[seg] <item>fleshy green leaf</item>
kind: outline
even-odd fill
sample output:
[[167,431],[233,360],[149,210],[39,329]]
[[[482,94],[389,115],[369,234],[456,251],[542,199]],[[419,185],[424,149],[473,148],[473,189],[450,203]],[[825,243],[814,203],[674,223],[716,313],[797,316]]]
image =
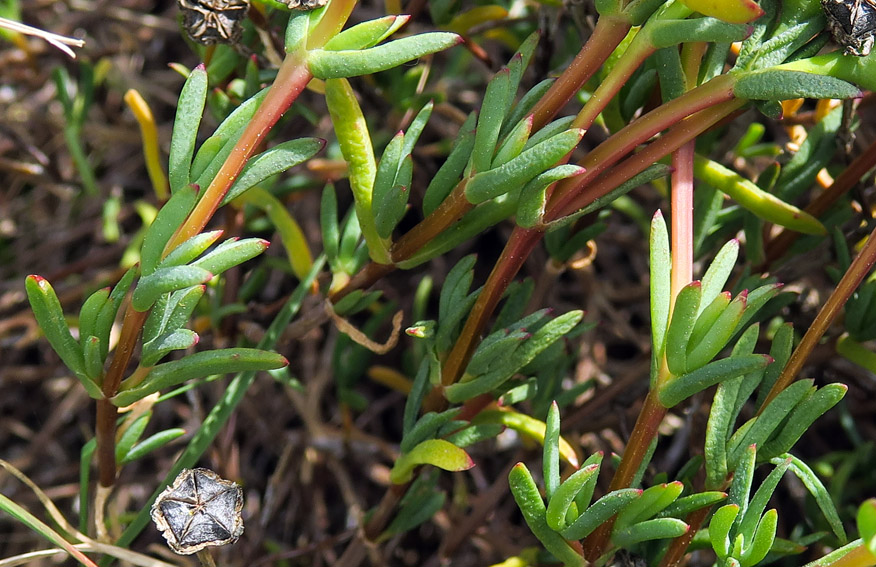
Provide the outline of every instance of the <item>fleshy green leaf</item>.
[[491,164],[492,168],[498,167],[507,163],[512,159],[520,154],[529,138],[531,131],[534,116],[530,115],[519,122],[506,137],[499,146]]
[[478,204],[506,193],[517,187],[526,183],[540,173],[550,168],[577,145],[585,131],[577,129],[562,132],[526,150],[506,164],[491,170],[478,173],[473,177],[466,187],[466,197],[471,203]]
[[584,565],[583,557],[573,550],[561,535],[551,529],[547,524],[545,518],[546,511],[544,502],[530,473],[522,463],[518,463],[512,469],[509,475],[509,485],[516,502],[522,513],[527,524],[532,532],[552,554],[567,567],[578,567]]
[[332,37],[322,48],[335,51],[366,49],[379,43],[394,33],[411,18],[407,15],[391,15],[367,21],[351,27]]
[[665,407],[672,407],[694,394],[719,382],[739,376],[767,366],[772,361],[769,356],[756,354],[733,356],[712,362],[690,373],[674,378],[661,387],[658,394],[661,404]]
[[810,396],[806,398],[793,409],[790,416],[776,436],[765,444],[760,452],[763,458],[770,458],[789,451],[813,422],[839,402],[848,390],[848,387],[842,384],[835,383],[824,386]]
[[808,465],[796,457],[786,454],[771,460],[772,464],[778,464],[787,458],[791,458],[790,469],[803,483],[807,490],[812,496],[834,533],[841,542],[847,541],[844,528],[830,494]]
[[149,454],[178,438],[186,434],[186,430],[178,428],[173,428],[162,431],[150,436],[136,445],[121,459],[120,464],[126,464],[132,462]]
[[[103,366],[105,361],[101,354],[101,348],[100,339],[95,336],[90,336],[82,342],[82,349],[84,361],[84,369],[87,377],[91,379],[96,384],[100,383],[103,378]],[[97,389],[93,393],[98,394]]]
[[205,283],[213,277],[212,273],[205,269],[194,266],[175,266],[157,269],[152,274],[142,277],[132,295],[132,307],[141,312],[150,309],[157,299],[163,294],[196,285]]
[[671,297],[671,282],[670,271],[671,263],[668,231],[662,213],[658,210],[651,219],[649,264],[650,276],[650,308],[653,349],[656,356],[663,352],[665,335],[668,328]]
[[462,411],[458,408],[454,408],[440,413],[433,412],[429,412],[423,415],[403,437],[400,446],[401,453],[406,453],[411,451],[422,442],[435,436],[439,429],[444,425],[455,418]]
[[167,354],[174,350],[184,350],[192,347],[198,343],[199,338],[196,332],[186,329],[176,329],[167,333],[163,334],[144,344],[141,357],[141,364],[144,366],[152,366]]
[[835,77],[807,72],[774,67],[769,69],[739,73],[734,88],[734,95],[739,98],[753,100],[784,100],[798,98],[832,98],[843,99],[861,97],[861,91],[855,85]]
[[548,503],[560,485],[560,459],[559,455],[560,421],[559,408],[555,400],[551,403],[545,423],[545,436],[543,444],[543,473],[545,485],[545,492]]
[[301,138],[278,144],[250,159],[243,170],[229,189],[222,201],[220,206],[229,202],[270,177],[287,170],[309,159],[318,153],[325,145],[325,140],[317,138]]
[[656,518],[628,526],[614,531],[611,537],[613,543],[618,546],[626,548],[641,542],[659,539],[669,539],[682,536],[688,531],[689,526],[681,520],[674,518]]
[[220,274],[232,267],[236,266],[262,253],[270,245],[267,241],[257,238],[250,238],[242,240],[229,239],[218,246],[212,251],[190,265],[205,270],[214,275]]
[[780,71],[791,71],[816,74],[816,76],[827,75],[838,80],[847,81],[867,90],[876,90],[876,51],[871,52],[867,57],[846,56],[841,49],[833,52],[820,55],[783,64],[776,69]]
[[585,169],[575,165],[565,164],[550,169],[538,175],[527,183],[523,188],[518,201],[516,219],[518,225],[525,228],[530,228],[542,222],[547,202],[547,188],[557,181],[583,174]]
[[546,514],[546,520],[549,527],[556,531],[561,531],[567,527],[567,513],[572,503],[576,503],[576,498],[580,492],[591,484],[591,480],[595,481],[600,468],[598,462],[583,467],[575,472],[564,482],[557,489],[549,501]]
[[180,328],[187,323],[191,315],[205,291],[203,284],[172,293],[168,296],[163,296],[156,302],[151,311],[143,330],[143,344],[153,341],[157,337]]
[[751,567],[757,564],[764,559],[771,548],[775,539],[777,524],[778,512],[774,509],[770,509],[763,517],[758,525],[752,542],[739,559],[742,567]]
[[145,233],[140,255],[142,276],[149,276],[158,265],[162,257],[165,247],[173,234],[181,225],[193,208],[197,200],[198,189],[190,185],[185,185],[175,191],[171,197],[159,211],[156,217]]
[[110,292],[110,288],[104,288],[94,292],[86,299],[81,308],[78,322],[80,343],[82,343],[92,336],[98,336],[96,329],[100,312],[109,299]]
[[753,20],[759,17],[764,13],[754,0],[682,0],[683,3],[691,9],[701,13],[727,22],[740,23],[745,23]]
[[42,277],[35,275],[31,275],[26,278],[25,285],[28,298],[38,324],[55,351],[66,365],[80,380],[92,396],[101,390],[85,374],[83,354],[79,344],[73,337],[66,323],[61,305],[50,283]]
[[739,506],[734,504],[729,504],[718,509],[712,517],[709,526],[709,535],[712,547],[719,559],[726,559],[731,551],[730,546],[731,545],[729,535],[739,512]]
[[658,49],[670,47],[685,43],[697,41],[714,42],[732,42],[744,40],[750,31],[750,27],[737,23],[729,23],[713,18],[692,18],[681,20],[658,20],[647,23],[647,28],[653,46]]
[[788,417],[791,411],[801,400],[812,395],[815,390],[812,379],[795,381],[777,395],[764,409],[759,415],[752,419],[753,425],[744,431],[740,430],[732,436],[728,444],[728,462],[732,468],[740,458],[743,451],[751,445],[761,446],[784,420]]
[[724,288],[738,258],[739,244],[738,240],[733,239],[724,244],[709,266],[701,281],[702,285],[702,297],[698,314],[701,314],[706,307],[719,295]]
[[503,68],[493,76],[487,85],[479,115],[475,132],[475,140],[471,155],[471,169],[475,174],[487,171],[490,167],[506,111],[505,102],[509,98],[510,84],[510,72],[507,68]]
[[444,32],[430,32],[400,39],[378,46],[361,50],[334,50],[316,49],[308,51],[307,61],[309,69],[314,76],[321,79],[336,79],[371,74],[393,68],[414,59],[452,47],[460,42],[461,38],[456,34]]
[[159,263],[158,267],[162,268],[186,264],[198,257],[217,240],[223,233],[222,229],[198,234],[179,245],[172,251]]
[[684,518],[694,511],[711,506],[727,498],[727,493],[718,491],[708,491],[706,492],[692,494],[678,499],[660,512],[659,516],[664,517],[671,517]]
[[177,105],[177,110],[172,133],[168,162],[168,177],[171,191],[175,192],[191,183],[190,169],[198,132],[206,100],[208,85],[208,77],[204,65],[199,65],[191,71],[182,89]]
[[[820,222],[809,214],[765,191],[749,180],[716,162],[696,155],[694,162],[694,172],[697,177],[726,194],[742,206],[760,218],[806,234],[826,234],[826,230]],[[800,98],[798,97],[782,97],[786,98]]]
[[678,498],[684,488],[683,483],[676,481],[671,483],[658,485],[650,487],[643,492],[641,496],[619,513],[614,526],[621,530],[655,516]]
[[563,537],[570,540],[576,540],[584,538],[609,519],[620,511],[631,502],[640,497],[642,490],[629,488],[615,491],[602,497],[586,510],[570,525],[560,532]]
[[475,129],[477,117],[473,112],[461,126],[458,135],[448,156],[427,186],[423,199],[423,212],[427,215],[431,214],[449,194],[458,181],[468,163],[475,144]]
[[[229,348],[191,354],[181,359],[157,365],[150,370],[144,379],[140,380],[136,385],[123,381],[119,393],[111,399],[113,404],[122,407],[129,405],[155,392],[175,386],[183,382],[212,375],[246,371],[255,371],[277,369],[285,366],[289,363],[284,357],[276,353],[257,349],[245,348]],[[132,378],[137,376],[136,371]]]
[[389,250],[389,242],[379,236],[375,227],[372,206],[373,188],[377,170],[370,136],[366,122],[351,86],[345,79],[326,80],[326,101],[338,141],[344,158],[348,163],[350,186],[353,194],[357,219],[372,259],[379,263],[388,263],[390,259]]
[[454,384],[446,388],[446,396],[449,401],[456,403],[490,391],[498,387],[506,381],[548,347],[561,338],[579,323],[584,313],[580,311],[571,311],[550,321],[536,331],[527,339],[520,344],[507,359],[506,363],[484,375],[476,377],[467,381]]
[[864,543],[872,554],[876,555],[876,499],[871,498],[861,504],[858,510],[856,518],[856,523],[859,534]]
[[116,444],[115,451],[116,462],[120,463],[140,438],[145,429],[148,424],[151,417],[151,412],[147,412],[140,415],[124,429]]
[[689,344],[689,351],[687,355],[687,367],[689,371],[702,367],[713,359],[727,344],[733,335],[746,307],[747,294],[743,292],[732,301],[719,315],[701,341],[697,344]]
[[702,294],[702,286],[698,280],[687,285],[678,293],[666,335],[666,342],[665,355],[669,370],[678,377],[687,372],[687,348],[690,336],[694,328]]
[[390,480],[395,484],[403,484],[411,480],[415,468],[421,465],[432,465],[445,470],[457,472],[469,469],[474,466],[474,462],[464,450],[447,441],[440,439],[430,439],[420,443],[407,453],[402,454],[396,461],[390,473]]

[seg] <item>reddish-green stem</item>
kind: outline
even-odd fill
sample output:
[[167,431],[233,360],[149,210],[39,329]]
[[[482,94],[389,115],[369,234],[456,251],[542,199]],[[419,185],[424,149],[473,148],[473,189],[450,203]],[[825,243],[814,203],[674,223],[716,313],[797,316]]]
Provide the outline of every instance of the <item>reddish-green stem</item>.
[[[845,169],[824,192],[820,193],[818,197],[806,208],[806,212],[818,218],[828,211],[839,199],[856,185],[862,177],[876,165],[876,142],[874,142]],[[766,248],[766,264],[768,265],[782,257],[799,236],[799,232],[785,229],[769,242]]]
[[96,411],[96,433],[99,479],[100,484],[105,487],[114,485],[116,474],[115,439],[117,408],[108,400],[117,393],[123,376],[136,348],[139,336],[149,312],[138,312],[127,303],[119,339],[113,357],[102,384],[103,399],[98,400]]
[[630,23],[619,17],[604,16],[599,18],[591,36],[564,72],[538,102],[533,109],[533,131],[537,131],[549,122],[556,114],[581,88],[596,72],[630,30]]
[[[692,139],[680,147],[671,155],[673,169],[671,185],[671,256],[672,260],[671,275],[671,297],[673,302],[682,288],[693,280],[693,215],[694,165],[695,143]],[[681,59],[686,85],[695,85],[706,44],[702,42],[684,44]]]
[[571,127],[588,130],[596,118],[603,110],[645,60],[656,51],[654,47],[644,42],[633,41],[621,58],[601,82],[591,97],[578,113]]
[[[549,203],[545,218],[547,222],[552,221],[574,213],[606,194],[684,144],[701,134],[745,105],[747,100],[732,99],[701,111],[676,125],[665,134],[602,176],[589,186],[573,187],[574,191],[565,192],[553,203]],[[563,186],[562,181],[558,186],[558,190]]]
[[[681,121],[686,117],[696,112],[733,99],[733,88],[735,80],[727,75],[722,75],[657,108],[623,128],[585,156],[578,164],[587,170],[584,174],[558,183],[548,204],[548,211],[565,210],[568,202],[574,199],[581,190],[601,173],[613,166],[637,146],[663,130]],[[549,216],[548,220],[559,218]]]
[[391,253],[392,261],[398,263],[408,259],[433,239],[460,219],[475,206],[466,199],[465,193],[468,177],[457,184],[451,192],[434,211],[403,236],[392,246]]
[[209,221],[248,160],[257,149],[267,134],[303,90],[312,77],[304,59],[304,53],[294,52],[286,56],[275,80],[269,91],[229,155],[189,216],[170,241],[165,250],[169,251],[201,231]]
[[461,332],[443,365],[442,372],[442,385],[447,386],[456,382],[461,375],[476,345],[476,340],[484,329],[487,321],[504,292],[534,247],[540,240],[543,233],[537,230],[517,227],[512,233],[478,297]]
[[866,243],[825,303],[808,329],[768,394],[761,406],[761,410],[765,407],[794,380],[811,353],[854,291],[868,274],[876,259],[876,228],[870,234]]
[[705,507],[691,513],[684,519],[689,527],[688,531],[684,534],[674,539],[661,560],[660,567],[675,567],[683,558],[694,537],[710,513],[712,507]]
[[671,297],[675,298],[684,286],[692,281],[693,267],[693,162],[695,146],[695,141],[688,141],[672,154],[672,163],[673,169],[671,188],[671,252],[672,263],[671,272]]
[[[658,428],[668,410],[660,404],[656,391],[651,390],[647,396],[625,448],[622,460],[611,482],[609,491],[613,491],[628,487],[637,473],[652,442],[656,438]],[[614,518],[604,523],[584,541],[584,553],[587,560],[594,561],[604,553],[609,543],[614,522]]]

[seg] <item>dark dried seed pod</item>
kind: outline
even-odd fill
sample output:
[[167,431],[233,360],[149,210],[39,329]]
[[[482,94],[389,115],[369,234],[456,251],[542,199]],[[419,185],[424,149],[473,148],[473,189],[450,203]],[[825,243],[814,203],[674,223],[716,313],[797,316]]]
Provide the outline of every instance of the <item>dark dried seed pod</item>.
[[198,468],[193,470],[184,469],[170,486],[159,495],[152,507],[151,516],[157,527],[162,533],[171,549],[179,554],[188,555],[198,552],[209,546],[220,546],[235,542],[244,530],[242,517],[243,497],[242,489],[236,483],[223,479],[209,469]]
[[303,10],[312,10],[326,5],[328,0],[277,0],[292,9]]
[[188,34],[192,40],[205,45],[220,43],[235,44],[239,43],[242,32],[241,24],[247,15],[249,8],[249,0],[177,0],[183,15],[183,24]]
[[844,49],[846,54],[858,56],[867,56],[872,50],[876,36],[876,0],[822,0],[821,4],[827,20],[827,26],[834,38]]

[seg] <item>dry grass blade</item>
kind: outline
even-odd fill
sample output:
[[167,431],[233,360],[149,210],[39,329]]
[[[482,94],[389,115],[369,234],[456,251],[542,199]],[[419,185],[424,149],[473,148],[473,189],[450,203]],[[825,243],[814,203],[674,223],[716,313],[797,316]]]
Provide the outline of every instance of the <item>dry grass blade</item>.
[[75,59],[76,55],[74,51],[67,46],[82,47],[86,43],[82,40],[48,32],[16,21],[4,18],[0,18],[0,27],[16,32],[41,38],[58,49]]
[[[23,473],[7,461],[0,459],[0,466],[18,479],[32,490],[51,518],[65,531],[69,533],[87,547],[78,546],[71,544],[34,516],[13,502],[0,495],[0,508],[2,508],[60,547],[83,564],[92,567],[98,567],[92,561],[82,554],[81,549],[107,554],[141,567],[176,567],[175,565],[115,546],[94,541],[71,526],[54,504],[40,488]],[[6,566],[5,561],[13,560],[18,558],[7,558],[0,565]],[[14,565],[22,563],[10,563]]]

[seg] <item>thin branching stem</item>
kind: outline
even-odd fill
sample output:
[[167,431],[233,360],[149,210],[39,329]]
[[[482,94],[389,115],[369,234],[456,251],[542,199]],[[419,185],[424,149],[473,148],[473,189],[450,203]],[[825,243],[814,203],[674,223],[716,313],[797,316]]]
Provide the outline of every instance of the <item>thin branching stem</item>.
[[[866,173],[876,166],[876,142],[873,142],[866,150],[851,162],[826,190],[820,193],[816,199],[806,208],[806,212],[818,218],[829,210],[838,200],[855,186]],[[765,265],[758,268],[762,270],[783,256],[801,234],[789,229],[785,229],[774,238],[766,245],[766,256]]]
[[625,19],[607,16],[599,18],[591,36],[564,72],[539,101],[533,109],[533,131],[537,131],[549,122],[596,72],[628,33],[631,25]]
[[[667,410],[659,401],[655,390],[651,390],[647,396],[640,412],[629,440],[626,444],[623,457],[609,488],[610,492],[624,488],[629,487],[647,453],[651,443],[656,438],[658,428],[666,414]],[[607,550],[614,522],[614,518],[600,525],[584,542],[584,556],[590,561],[594,561],[598,558]]]
[[563,211],[569,209],[566,205],[580,194],[582,188],[603,172],[612,167],[633,149],[658,133],[680,122],[689,116],[699,111],[733,99],[734,78],[726,75],[722,75],[661,106],[623,128],[585,156],[578,164],[588,170],[583,174],[558,183],[548,204],[547,221],[554,220],[559,217],[550,215],[550,211]]
[[781,374],[774,384],[761,406],[761,410],[765,407],[796,378],[808,358],[847,301],[862,281],[866,278],[876,259],[876,228],[870,234],[866,243],[827,300],[806,332],[803,338],[791,355]]
[[442,385],[447,386],[456,382],[460,377],[477,343],[478,338],[485,327],[487,321],[507,288],[533,249],[544,234],[538,230],[517,227],[512,233],[478,297],[461,332],[443,365],[442,372]]
[[303,90],[312,77],[302,53],[293,52],[286,57],[272,86],[231,152],[187,219],[167,245],[166,251],[173,250],[176,246],[197,234],[204,228],[218,208],[222,200],[250,158],[257,150],[267,134]]

